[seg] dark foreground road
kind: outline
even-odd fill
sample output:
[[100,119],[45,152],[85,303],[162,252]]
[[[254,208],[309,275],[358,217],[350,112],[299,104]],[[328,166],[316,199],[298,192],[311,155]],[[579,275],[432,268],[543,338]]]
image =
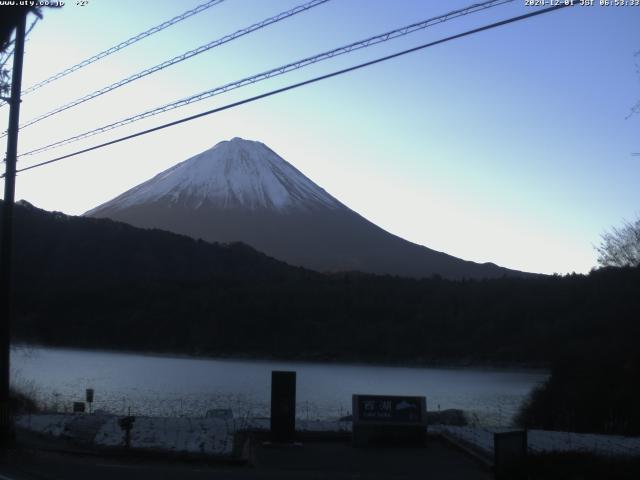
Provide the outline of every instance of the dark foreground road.
[[9,453],[0,464],[0,480],[98,480],[115,479],[119,480],[172,479],[190,480],[217,479],[381,479],[408,479],[423,478],[433,480],[452,480],[456,479],[483,480],[491,479],[492,475],[469,457],[439,440],[433,438],[425,448],[402,449],[398,448],[354,449],[346,442],[307,442],[300,447],[270,448],[257,441],[252,450],[249,463],[242,465],[229,465],[200,462],[182,462],[163,460],[142,460],[134,458],[109,458],[100,456],[45,452],[34,450],[16,450]]

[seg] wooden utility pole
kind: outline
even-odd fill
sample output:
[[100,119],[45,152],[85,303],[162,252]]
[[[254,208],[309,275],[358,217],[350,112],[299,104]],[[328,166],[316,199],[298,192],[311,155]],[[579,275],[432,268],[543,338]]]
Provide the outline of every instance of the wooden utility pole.
[[12,278],[13,214],[18,140],[21,85],[27,11],[19,19],[16,29],[12,76],[5,176],[4,203],[2,211],[2,225],[0,251],[0,445],[5,446],[11,442],[13,437],[13,425],[9,402],[10,380],[10,347],[12,303]]

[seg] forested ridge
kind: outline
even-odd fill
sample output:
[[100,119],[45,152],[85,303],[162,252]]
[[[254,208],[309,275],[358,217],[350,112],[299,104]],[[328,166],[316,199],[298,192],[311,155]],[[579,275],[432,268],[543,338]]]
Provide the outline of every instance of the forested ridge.
[[588,275],[544,276],[529,279],[509,278],[480,281],[450,281],[437,278],[418,280],[353,273],[320,274],[278,262],[242,244],[221,245],[211,244],[166,232],[138,229],[121,223],[46,212],[32,207],[18,206],[16,213],[16,317],[15,334],[18,339],[52,344],[160,350],[213,354],[236,352],[274,356],[395,360],[454,360],[547,363],[573,346],[586,342],[627,342],[638,330],[635,314],[640,306],[640,269],[601,269]]

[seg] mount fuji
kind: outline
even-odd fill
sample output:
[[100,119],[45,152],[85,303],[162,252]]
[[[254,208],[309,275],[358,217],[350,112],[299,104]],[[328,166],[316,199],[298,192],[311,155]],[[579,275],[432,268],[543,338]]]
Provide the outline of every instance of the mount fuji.
[[205,240],[225,243],[241,241],[279,260],[319,271],[357,271],[415,277],[427,277],[436,274],[446,278],[489,278],[507,275],[528,275],[489,263],[481,264],[463,260],[407,241],[383,230],[347,207],[262,143],[238,138],[233,138],[176,165],[109,201],[87,212],[84,216],[109,218],[145,228],[158,228]]

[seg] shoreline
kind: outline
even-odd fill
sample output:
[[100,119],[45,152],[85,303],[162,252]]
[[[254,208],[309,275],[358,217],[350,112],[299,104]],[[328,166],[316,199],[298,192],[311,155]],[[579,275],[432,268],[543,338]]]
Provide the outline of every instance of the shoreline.
[[144,351],[101,347],[97,348],[72,346],[49,345],[23,342],[16,342],[11,344],[11,350],[32,348],[113,354],[177,359],[211,361],[237,361],[261,363],[273,362],[290,363],[300,363],[312,365],[319,365],[364,366],[369,367],[426,369],[491,371],[550,374],[550,365],[537,363],[514,363],[489,361],[475,362],[470,359],[460,360],[429,360],[401,361],[393,362],[381,360],[362,360],[345,358],[341,359],[324,357],[311,358],[304,356],[294,358],[274,356],[254,355],[249,353],[221,354],[214,356],[207,354],[153,351]]

